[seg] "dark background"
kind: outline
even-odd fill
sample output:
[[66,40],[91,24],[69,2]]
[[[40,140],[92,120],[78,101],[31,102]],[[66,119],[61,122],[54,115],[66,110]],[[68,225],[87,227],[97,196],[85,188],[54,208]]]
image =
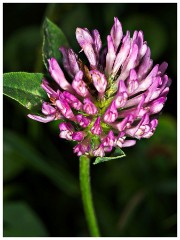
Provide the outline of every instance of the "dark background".
[[[113,23],[113,17],[117,16],[122,24],[124,33],[128,28],[132,35],[134,30],[143,30],[147,42],[150,47],[154,64],[167,61],[169,65],[167,73],[172,80],[171,88],[155,135],[151,139],[138,141],[136,146],[125,150],[127,157],[91,167],[91,177],[94,201],[102,236],[151,237],[171,237],[176,236],[176,214],[177,210],[176,187],[176,147],[177,85],[176,73],[177,69],[177,4],[164,3],[156,4],[152,3],[146,4],[119,4],[73,4],[69,3],[59,4],[15,4],[5,3],[3,7],[4,65],[4,72],[22,71],[33,72],[40,72],[44,71],[41,54],[42,34],[41,28],[45,15],[57,24],[64,32],[75,51],[80,50],[75,38],[75,27],[86,27],[91,30],[95,28],[99,30],[103,41],[105,41]],[[72,144],[58,138],[59,131],[57,123],[42,124],[31,120],[27,118],[28,111],[14,101],[4,97],[3,104],[4,124],[4,162],[3,166],[4,176],[4,236],[50,236],[54,237],[63,236],[89,236],[83,212],[78,180],[78,158],[72,153]]]

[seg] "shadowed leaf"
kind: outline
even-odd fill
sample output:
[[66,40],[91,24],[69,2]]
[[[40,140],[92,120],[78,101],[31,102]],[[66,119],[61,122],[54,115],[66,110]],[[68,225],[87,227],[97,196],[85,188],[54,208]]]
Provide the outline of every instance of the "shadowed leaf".
[[59,62],[61,61],[61,55],[59,49],[62,46],[68,46],[68,43],[66,38],[64,34],[61,29],[47,18],[46,18],[43,25],[43,30],[44,34],[43,39],[43,43],[42,54],[44,63],[47,69],[48,69],[48,67],[47,60],[53,57]]
[[28,205],[23,202],[18,201],[20,202],[9,202],[5,204],[4,205],[4,237],[43,237],[48,236],[48,234],[41,220],[36,214]]

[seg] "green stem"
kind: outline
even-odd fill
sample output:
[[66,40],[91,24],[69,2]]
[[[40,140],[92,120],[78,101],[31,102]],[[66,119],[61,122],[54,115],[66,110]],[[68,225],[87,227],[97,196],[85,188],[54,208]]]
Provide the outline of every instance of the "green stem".
[[93,205],[92,198],[90,182],[90,158],[84,155],[80,157],[80,183],[82,198],[84,209],[90,233],[92,237],[99,237],[100,235],[96,219]]

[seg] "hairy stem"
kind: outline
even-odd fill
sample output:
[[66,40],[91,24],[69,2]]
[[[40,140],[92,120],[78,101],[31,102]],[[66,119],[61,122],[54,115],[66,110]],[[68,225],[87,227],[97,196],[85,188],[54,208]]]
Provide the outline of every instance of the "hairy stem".
[[83,204],[87,222],[88,224],[89,230],[92,237],[99,237],[100,235],[98,227],[96,218],[93,204],[92,199],[91,189],[90,182],[90,158],[88,158],[88,157],[84,155],[80,157],[80,185],[82,197]]

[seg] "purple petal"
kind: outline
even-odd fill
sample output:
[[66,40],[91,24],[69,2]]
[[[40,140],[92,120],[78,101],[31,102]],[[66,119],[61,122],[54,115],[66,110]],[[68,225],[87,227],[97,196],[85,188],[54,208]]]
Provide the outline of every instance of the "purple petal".
[[63,122],[59,124],[59,127],[60,131],[66,131],[66,130],[70,131],[74,131],[74,128],[71,123],[67,122],[68,123]]
[[146,102],[147,102],[154,99],[156,97],[158,97],[157,92],[158,94],[157,89],[158,85],[159,87],[159,82],[161,81],[161,77],[156,77],[158,78],[154,78],[153,81],[154,81],[148,89],[147,91],[147,95],[145,101]]
[[98,110],[97,108],[92,102],[89,98],[85,98],[83,102],[84,102],[83,110],[88,114],[93,115],[97,114]]
[[59,137],[70,141],[72,140],[72,132],[70,131],[62,131],[61,133],[60,131]]
[[122,148],[122,146],[124,142],[126,137],[125,136],[125,132],[120,132],[116,139],[115,140],[115,145],[121,148]]
[[145,76],[151,68],[153,63],[154,62],[150,59],[151,55],[150,49],[148,46],[145,54],[144,57],[143,57],[141,62],[138,68],[137,74],[139,79],[141,80],[141,79],[145,77]]
[[143,109],[143,106],[145,102],[146,97],[146,93],[144,93],[138,96],[140,97],[136,99],[138,104],[139,105],[133,108],[124,109],[120,111],[119,116],[121,118],[123,118],[130,114],[131,116],[131,114],[137,118],[141,117],[148,111],[150,110],[146,109]]
[[56,113],[56,109],[52,106],[51,105],[50,103],[44,102],[42,105],[42,113],[45,115],[54,115]]
[[83,48],[86,43],[93,44],[93,39],[91,35],[87,29],[77,28],[76,31],[76,38],[80,46]]
[[97,59],[93,48],[91,44],[87,44],[85,45],[84,45],[83,49],[86,56],[90,64],[91,68],[95,68],[97,64]]
[[62,62],[64,67],[68,74],[72,77],[69,63],[68,53],[68,49],[67,48],[62,46],[62,47],[59,48],[59,49],[63,56]]
[[79,68],[78,61],[77,63],[78,58],[77,56],[72,49],[68,49],[64,47],[61,47],[60,50],[63,55],[63,65],[67,72],[70,76],[70,77],[74,78],[74,77],[79,70],[80,70]]
[[64,139],[72,141],[70,140],[72,140],[72,136],[74,129],[74,128],[71,123],[67,122],[67,123],[62,122],[64,123],[60,123],[59,126],[60,132],[59,137]]
[[116,57],[114,64],[112,73],[114,74],[112,75],[116,75],[119,70],[119,69],[124,62],[127,57],[129,53],[131,44],[130,41],[130,33],[128,30],[125,36],[124,36],[122,41],[122,45],[119,52]]
[[104,147],[110,146],[111,147],[115,146],[114,145],[115,139],[114,134],[112,130],[110,130],[107,136],[103,139],[102,143]]
[[121,41],[123,35],[122,28],[121,24],[117,17],[114,17],[114,24],[112,28],[110,33],[114,44],[115,51],[117,51],[118,48]]
[[139,50],[137,45],[135,44],[134,44],[131,49],[129,56],[126,60],[124,64],[123,65],[120,76],[118,77],[117,81],[121,80],[125,80],[128,76],[131,69],[135,68],[137,64],[138,50]]
[[134,137],[138,139],[140,139],[144,133],[149,131],[150,130],[149,121],[149,115],[147,114],[145,114],[140,121],[135,127],[132,127],[128,129],[126,129],[126,134],[132,137]]
[[107,152],[111,152],[113,148],[112,146],[104,146],[104,151]]
[[169,91],[169,87],[167,87],[161,92],[160,96],[162,97],[166,97]]
[[66,118],[71,120],[74,121],[75,121],[75,117],[71,109],[66,101],[60,98],[58,98],[60,99],[56,101],[56,105],[60,111]]
[[81,144],[77,144],[73,149],[75,154],[76,152],[78,157],[79,156],[80,156],[86,153],[87,152],[89,152],[90,148],[89,150],[89,145],[88,144],[80,143]]
[[[147,89],[146,94],[145,101],[143,102],[147,103],[151,100],[155,99],[156,98],[160,95],[161,91],[161,89],[157,89],[157,87],[159,84],[159,78],[161,77],[157,77],[157,80],[155,77],[154,81],[151,86]],[[125,106],[126,108],[134,106],[140,103],[141,99],[144,94],[142,94],[135,96],[135,97],[128,100]]]
[[108,74],[110,74],[112,71],[113,64],[116,56],[114,47],[113,43],[112,38],[109,34],[107,37],[108,51],[106,57],[106,65],[105,72]]
[[73,90],[71,86],[67,81],[65,78],[64,74],[55,58],[52,58],[48,60],[49,64],[49,71],[52,77],[63,90],[66,90],[70,92],[73,92]]
[[105,75],[101,73],[97,70],[94,70],[90,71],[91,76],[95,87],[99,93],[104,93],[106,89],[107,83],[107,81]]
[[71,71],[71,72],[73,76],[73,78],[80,69],[79,68],[78,61],[77,63],[78,58],[77,56],[72,49],[68,49],[68,53],[69,63]]
[[55,120],[55,115],[46,116],[42,117],[37,115],[28,114],[27,116],[32,119],[43,123],[51,122],[51,121]]
[[162,109],[166,100],[166,97],[161,97],[157,99],[152,102],[149,107],[150,107],[150,110],[151,114],[155,114],[159,113]]
[[118,116],[118,112],[116,108],[115,101],[113,101],[110,106],[106,111],[104,115],[104,117],[103,117],[105,122],[110,123],[114,122],[117,118]]
[[121,132],[125,130],[127,128],[129,128],[134,121],[134,119],[133,115],[130,114],[126,116],[121,122],[115,123],[112,125],[115,129],[116,127],[120,133]]
[[133,94],[136,89],[137,89],[139,84],[138,83],[138,79],[136,71],[133,69],[132,70],[131,68],[129,77],[126,82],[127,86],[127,91],[129,95]]
[[116,108],[120,108],[124,107],[125,103],[126,104],[128,97],[127,90],[123,80],[120,80],[119,83],[118,92],[115,98],[115,102]]
[[167,62],[163,62],[159,67],[160,76],[164,76],[163,75],[167,69],[168,65],[168,63]]
[[88,59],[89,62],[92,68],[96,67],[97,63],[97,61],[95,53],[92,45],[93,45],[94,42],[92,37],[87,29],[85,29],[77,28],[76,31],[76,38],[79,44],[84,51],[85,54]]
[[151,119],[150,126],[150,130],[148,132],[144,133],[142,137],[145,138],[149,138],[154,134],[154,130],[155,131],[158,124],[158,120],[157,119],[153,119],[152,121]]
[[74,132],[72,135],[72,139],[76,141],[82,141],[84,139],[85,135],[85,133],[83,132]]
[[156,128],[158,124],[158,120],[157,119],[153,119],[152,121],[151,119],[150,126],[151,124],[151,129],[154,131]]
[[97,148],[97,149],[93,151],[93,155],[96,156],[98,156],[103,157],[105,154],[103,145],[102,144],[98,147],[100,148]]
[[98,29],[97,31],[96,29],[92,31],[93,38],[94,42],[94,49],[98,59],[99,59],[99,53],[102,47],[102,43],[99,32],[98,33]]
[[76,75],[74,81],[73,79],[72,86],[74,90],[75,90],[77,94],[83,97],[87,97],[91,95],[90,94],[84,81],[82,80],[83,76],[83,72],[81,71],[79,71]]
[[91,133],[97,135],[101,135],[102,131],[102,129],[100,123],[101,118],[99,117],[98,117],[95,122],[92,128],[91,129]]
[[135,145],[136,144],[136,140],[128,140],[124,141],[124,143],[122,145],[122,147],[130,147]]
[[[154,67],[145,79],[140,82],[138,87],[135,91],[134,94],[138,93],[139,92],[147,90],[156,79],[156,78],[158,71],[159,66],[158,64],[155,66]],[[159,77],[158,80],[160,79]]]
[[85,128],[90,124],[91,120],[86,117],[82,116],[84,115],[78,114],[80,115],[76,115],[76,119],[80,126],[84,128]]
[[70,105],[71,106],[75,109],[78,110],[82,110],[82,106],[84,106],[82,104],[75,96],[68,92],[64,91],[63,94],[63,95],[65,98],[65,99]]
[[139,50],[138,55],[138,63],[145,54],[147,50],[147,45],[148,44],[144,43],[144,39],[143,32],[141,31],[135,31],[133,35],[132,44],[137,44]]
[[48,96],[52,98],[56,98],[58,96],[57,92],[52,89],[49,85],[48,81],[45,79],[43,79],[42,82],[41,87],[47,92]]

